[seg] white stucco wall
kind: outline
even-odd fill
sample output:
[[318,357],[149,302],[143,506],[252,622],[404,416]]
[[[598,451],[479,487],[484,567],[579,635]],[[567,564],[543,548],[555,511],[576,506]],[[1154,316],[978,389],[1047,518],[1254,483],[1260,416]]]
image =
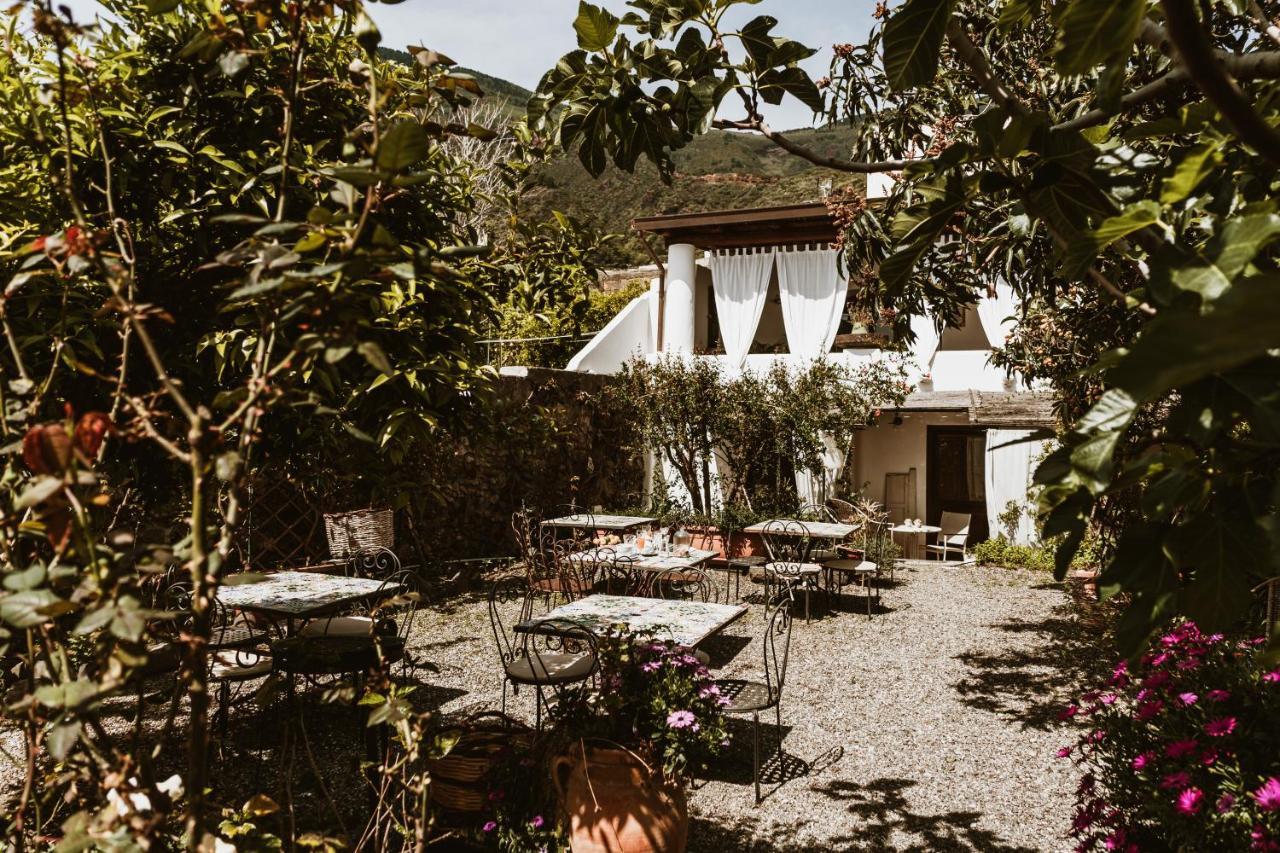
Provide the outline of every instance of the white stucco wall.
[[632,300],[589,342],[568,363],[566,370],[598,374],[616,374],[626,362],[635,357],[642,357],[653,352],[656,330],[652,327],[656,311],[651,311],[651,300],[657,298],[652,290]]
[[906,413],[900,426],[892,426],[893,414],[887,411],[877,425],[859,432],[854,445],[854,483],[860,487],[865,486],[864,495],[878,502],[883,502],[885,475],[891,473],[907,473],[913,466],[917,472],[917,503],[914,514],[908,506],[908,517],[926,517],[927,455],[927,426],[932,425],[969,425],[966,413]]

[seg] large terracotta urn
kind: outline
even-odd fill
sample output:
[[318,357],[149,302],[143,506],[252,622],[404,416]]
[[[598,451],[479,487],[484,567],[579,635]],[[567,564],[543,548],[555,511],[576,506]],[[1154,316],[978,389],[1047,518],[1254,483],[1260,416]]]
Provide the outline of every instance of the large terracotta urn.
[[681,853],[687,848],[688,820],[686,798],[682,788],[664,783],[659,772],[649,766],[633,752],[616,746],[580,742],[552,762],[552,775],[564,814],[572,852],[577,853]]

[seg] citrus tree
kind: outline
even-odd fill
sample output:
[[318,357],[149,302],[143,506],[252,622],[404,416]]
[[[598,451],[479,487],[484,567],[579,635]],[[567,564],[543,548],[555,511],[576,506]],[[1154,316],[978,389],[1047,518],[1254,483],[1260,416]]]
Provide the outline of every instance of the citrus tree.
[[[835,44],[829,76],[814,82],[797,63],[815,51],[776,33],[778,21],[763,15],[731,28],[725,15],[743,0],[634,0],[622,17],[584,1],[574,24],[579,45],[543,77],[528,114],[532,124],[598,174],[608,160],[627,170],[645,156],[669,174],[671,152],[712,127],[760,134],[792,154],[839,172],[895,174],[899,177],[885,202],[846,211],[845,260],[865,308],[905,327],[909,315],[928,311],[943,321],[959,319],[964,306],[1000,280],[1012,284],[1028,309],[1060,316],[1064,324],[1077,304],[1105,308],[1107,337],[1082,344],[1089,383],[1068,414],[1060,448],[1040,465],[1043,533],[1061,537],[1056,570],[1064,574],[1097,508],[1122,497],[1132,506],[1102,576],[1103,588],[1129,596],[1120,639],[1133,652],[1158,624],[1181,612],[1211,630],[1231,624],[1246,611],[1252,585],[1278,572],[1280,522],[1277,518],[1280,308],[1274,241],[1280,229],[1276,206],[1280,57],[1274,5],[1250,0],[913,0],[876,10],[877,24],[864,44]],[[858,131],[849,157],[822,157],[769,126],[762,107],[789,95]],[[1065,385],[1070,370],[1048,371]]]

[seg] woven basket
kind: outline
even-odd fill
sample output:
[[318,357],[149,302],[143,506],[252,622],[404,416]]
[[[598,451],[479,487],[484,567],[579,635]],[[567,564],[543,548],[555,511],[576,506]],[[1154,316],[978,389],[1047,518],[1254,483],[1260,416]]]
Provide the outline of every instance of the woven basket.
[[379,548],[393,549],[394,543],[394,515],[390,509],[365,509],[349,512],[323,514],[330,557],[337,559],[342,559],[368,549]]
[[504,749],[527,749],[532,743],[532,733],[525,724],[498,712],[485,712],[468,718],[445,730],[458,734],[458,740],[446,756],[425,762],[431,777],[430,796],[435,805],[454,812],[478,812],[488,807],[488,776]]

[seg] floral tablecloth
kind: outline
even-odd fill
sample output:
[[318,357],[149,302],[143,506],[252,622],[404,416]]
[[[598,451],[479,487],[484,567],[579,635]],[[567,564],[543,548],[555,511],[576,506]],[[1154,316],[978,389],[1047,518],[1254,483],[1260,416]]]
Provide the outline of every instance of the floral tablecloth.
[[682,600],[671,600],[598,594],[589,596],[556,608],[540,617],[516,625],[516,631],[533,632],[541,621],[562,620],[587,629],[598,635],[606,633],[611,626],[622,624],[634,632],[650,632],[662,638],[669,638],[682,645],[695,646],[745,614],[748,608],[741,606]]
[[266,574],[261,581],[219,587],[217,599],[228,608],[258,611],[290,617],[301,617],[322,613],[339,605],[363,600],[380,593],[393,593],[401,590],[403,585],[387,583],[378,579],[345,577],[318,573],[282,571]]
[[655,522],[657,518],[633,516],[583,513],[546,520],[541,523],[545,526],[572,528],[589,528],[597,530],[626,530],[646,524]]
[[639,554],[619,555],[611,548],[601,548],[570,555],[569,559],[574,560],[582,555],[588,556],[597,561],[608,559],[620,566],[631,567],[657,572],[673,569],[687,569],[697,567],[718,555],[719,551],[696,549],[691,548],[686,556],[666,555],[645,555]]

